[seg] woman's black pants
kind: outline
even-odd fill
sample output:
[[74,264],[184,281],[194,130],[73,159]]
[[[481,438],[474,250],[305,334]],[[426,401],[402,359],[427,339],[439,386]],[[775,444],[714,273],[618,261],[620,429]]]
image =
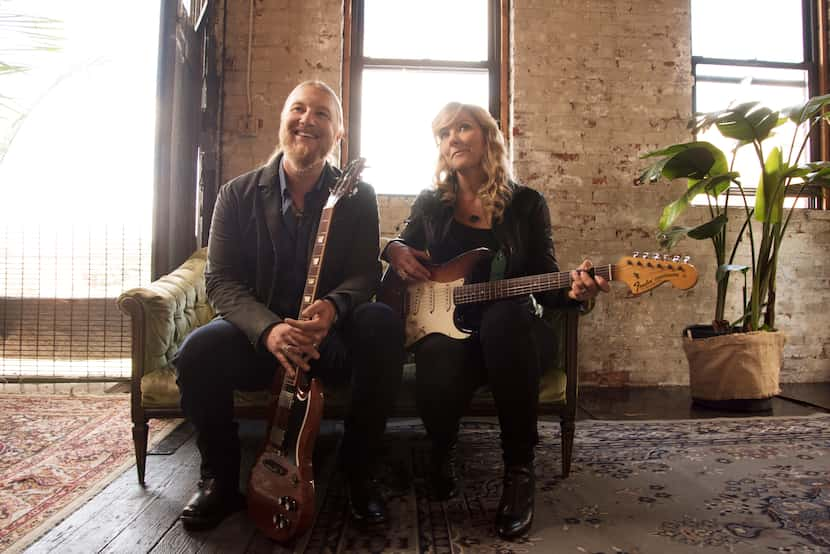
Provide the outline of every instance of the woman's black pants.
[[476,390],[483,385],[489,385],[495,401],[500,427],[504,461],[508,465],[532,463],[534,448],[537,442],[537,415],[540,378],[545,367],[553,361],[556,350],[553,331],[549,324],[531,313],[526,302],[505,300],[489,304],[483,309],[480,330],[464,341],[437,334],[428,336],[418,346],[415,353],[417,407],[434,446],[438,449],[446,448],[455,441],[459,423]]

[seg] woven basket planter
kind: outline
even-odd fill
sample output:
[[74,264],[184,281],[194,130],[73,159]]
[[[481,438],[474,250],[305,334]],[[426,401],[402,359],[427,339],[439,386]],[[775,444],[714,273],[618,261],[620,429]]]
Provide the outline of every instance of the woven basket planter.
[[746,411],[767,410],[771,408],[771,398],[780,392],[779,383],[780,371],[786,337],[782,332],[743,332],[715,335],[708,326],[694,326],[684,330],[683,345],[689,365],[690,387],[691,395],[696,403],[719,409]]

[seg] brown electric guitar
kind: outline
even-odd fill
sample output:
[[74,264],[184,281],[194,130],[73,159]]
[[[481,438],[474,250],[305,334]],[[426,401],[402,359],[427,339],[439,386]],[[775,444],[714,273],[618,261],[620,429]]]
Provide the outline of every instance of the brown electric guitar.
[[[272,386],[268,412],[269,417],[266,438],[250,474],[247,498],[248,512],[255,525],[267,536],[279,542],[287,542],[304,533],[311,525],[315,511],[315,488],[312,464],[312,455],[323,412],[323,388],[317,379],[309,380],[303,370],[294,367],[294,376],[285,377],[285,371],[277,370]],[[351,195],[365,165],[365,159],[359,158],[348,165],[332,188],[320,218],[300,309],[301,314],[316,298],[318,277],[324,261],[328,234],[335,205],[340,198]]]
[[[570,271],[527,276],[479,283],[467,283],[467,278],[477,265],[492,258],[493,252],[484,247],[464,253],[444,264],[427,266],[431,273],[431,280],[416,282],[404,281],[390,268],[385,272],[377,298],[391,307],[404,319],[407,349],[429,334],[438,333],[457,339],[464,339],[470,336],[473,326],[469,323],[476,318],[465,311],[465,307],[478,303],[546,291],[570,288],[572,283]],[[635,252],[631,257],[623,257],[616,264],[593,267],[593,272],[609,281],[624,281],[628,286],[631,294],[635,296],[651,290],[666,282],[682,290],[692,288],[698,280],[697,269],[688,263],[688,258]]]

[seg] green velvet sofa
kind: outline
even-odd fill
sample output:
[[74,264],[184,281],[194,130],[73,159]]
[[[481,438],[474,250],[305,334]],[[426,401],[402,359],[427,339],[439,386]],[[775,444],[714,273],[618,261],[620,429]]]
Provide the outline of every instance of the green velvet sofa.
[[[149,428],[148,421],[153,418],[183,418],[179,403],[179,395],[174,369],[169,362],[188,333],[211,320],[215,314],[206,296],[204,272],[206,263],[206,248],[197,251],[175,270],[144,287],[128,290],[118,297],[118,306],[131,319],[132,354],[131,411],[138,481],[144,483]],[[544,373],[540,393],[540,414],[557,415],[561,418],[562,440],[562,470],[565,477],[570,471],[578,388],[577,359],[577,340],[579,309],[568,309],[553,313],[550,317],[560,330],[551,340],[558,340],[558,362]],[[266,418],[267,392],[258,393],[236,393],[235,412],[239,418]],[[405,364],[403,385],[396,403],[395,416],[415,416],[414,385],[414,364]],[[349,400],[347,390],[327,391],[324,415],[328,418],[342,418]],[[482,389],[476,395],[468,411],[469,415],[496,415],[490,392]]]

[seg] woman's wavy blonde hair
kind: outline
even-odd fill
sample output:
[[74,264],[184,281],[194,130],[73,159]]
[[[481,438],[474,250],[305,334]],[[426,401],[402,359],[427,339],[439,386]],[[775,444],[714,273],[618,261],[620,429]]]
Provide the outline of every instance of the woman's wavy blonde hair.
[[[450,102],[442,108],[432,122],[432,130],[436,141],[440,143],[440,131],[454,122],[463,111],[476,121],[483,131],[485,150],[481,162],[487,181],[478,191],[484,210],[492,216],[493,221],[500,221],[512,194],[512,189],[509,182],[510,175],[505,144],[502,134],[495,120],[488,111],[477,105]],[[442,202],[453,204],[456,198],[457,180],[454,171],[450,168],[439,149],[438,159],[434,179],[435,185],[441,193]]]

